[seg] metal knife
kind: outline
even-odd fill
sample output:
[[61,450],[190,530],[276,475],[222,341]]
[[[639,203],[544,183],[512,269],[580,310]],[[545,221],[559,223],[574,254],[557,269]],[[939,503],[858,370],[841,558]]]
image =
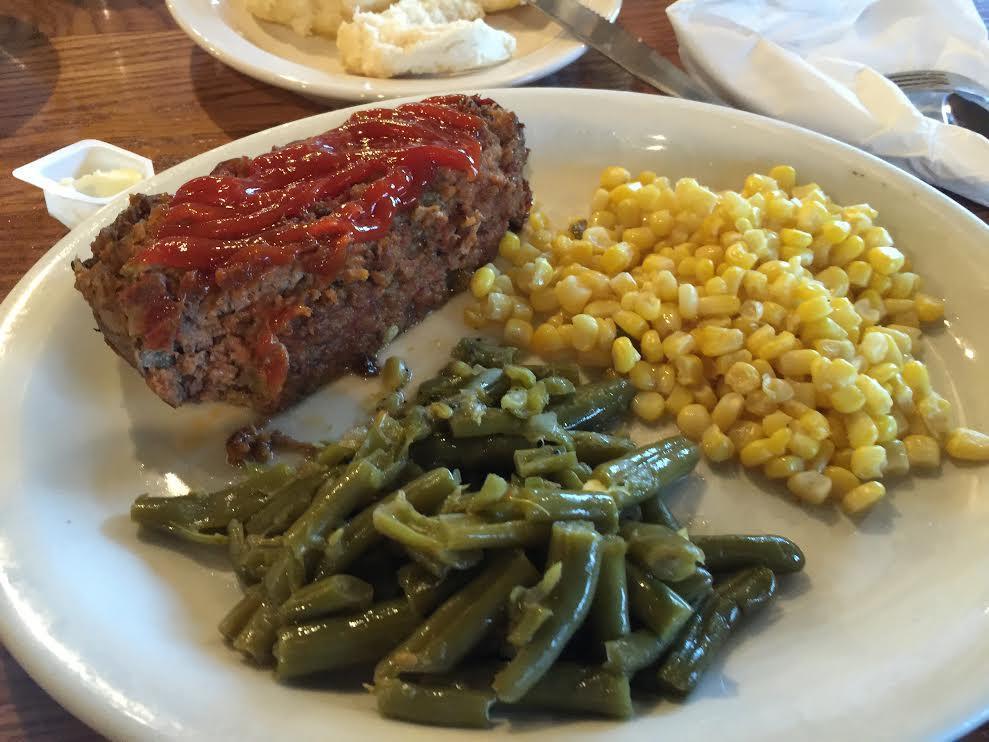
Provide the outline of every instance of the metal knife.
[[530,4],[551,18],[577,38],[604,55],[636,77],[650,85],[673,96],[720,105],[729,105],[701,87],[682,71],[654,50],[625,31],[575,0],[527,0]]

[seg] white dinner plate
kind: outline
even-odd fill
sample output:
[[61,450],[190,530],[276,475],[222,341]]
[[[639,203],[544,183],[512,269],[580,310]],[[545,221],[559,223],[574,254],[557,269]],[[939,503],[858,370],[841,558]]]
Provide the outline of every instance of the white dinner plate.
[[[136,493],[182,492],[186,486],[215,486],[235,475],[222,456],[225,436],[247,417],[220,404],[171,410],[151,393],[134,371],[105,347],[86,305],[72,287],[71,258],[87,255],[93,238],[124,204],[122,197],[61,240],[20,282],[0,308],[0,421],[0,638],[30,674],[61,703],[92,726],[113,738],[438,740],[497,739],[581,740],[607,733],[609,740],[697,739],[869,740],[949,737],[985,720],[989,693],[989,558],[989,469],[946,464],[940,476],[907,478],[858,526],[835,511],[810,511],[730,470],[713,471],[705,465],[673,494],[673,508],[699,532],[776,532],[801,544],[809,559],[805,574],[785,580],[776,606],[749,624],[687,703],[644,705],[636,719],[623,723],[564,718],[505,723],[484,734],[406,725],[382,719],[357,684],[305,689],[280,686],[224,646],[215,626],[239,593],[224,556],[138,536],[127,510]],[[785,161],[843,203],[871,202],[933,292],[948,298],[947,322],[923,344],[935,380],[965,423],[989,428],[984,364],[989,354],[989,228],[940,193],[877,159],[815,133],[738,111],[655,96],[565,89],[519,89],[487,92],[525,121],[534,193],[557,220],[584,212],[601,166],[618,163],[675,177],[691,175],[718,188],[738,187],[745,174]],[[276,127],[200,155],[147,181],[145,191],[169,191],[228,157],[254,154],[340,124],[350,111],[337,111]],[[351,424],[379,385],[347,377],[276,419],[277,426],[302,435],[338,434]],[[462,298],[436,313],[389,348],[410,361],[419,379],[436,369],[457,337],[464,335]]]
[[[167,0],[167,6],[178,25],[203,49],[221,61],[251,77],[313,98],[358,101],[373,101],[388,98],[437,94],[466,89],[475,89],[524,84],[553,73],[578,58],[587,49],[533,7],[521,7],[488,15],[485,19],[491,26],[510,33],[516,38],[517,46],[513,57],[505,63],[457,74],[416,76],[388,79],[369,78],[345,72],[333,40],[317,36],[303,37],[286,26],[258,20],[246,11],[241,0]],[[581,0],[611,21],[618,16],[622,0]]]

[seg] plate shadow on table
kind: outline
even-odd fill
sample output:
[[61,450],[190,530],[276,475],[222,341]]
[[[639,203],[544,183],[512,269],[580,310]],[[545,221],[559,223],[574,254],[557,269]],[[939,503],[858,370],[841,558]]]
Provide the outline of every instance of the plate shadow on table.
[[[58,55],[47,36],[36,26],[22,19],[7,15],[0,15],[0,77],[0,99],[4,101],[3,112],[0,116],[0,139],[10,137],[39,111],[49,99],[57,84],[60,74],[60,63]],[[26,76],[31,80],[30,85],[19,85],[16,90],[7,88],[1,81],[22,79]]]
[[[201,108],[220,129],[233,140],[274,125],[352,105],[344,101],[326,101],[319,103],[280,88],[253,79],[220,62],[195,45],[189,55],[190,76],[196,98]],[[275,108],[285,112],[285,118],[274,122],[265,112]]]

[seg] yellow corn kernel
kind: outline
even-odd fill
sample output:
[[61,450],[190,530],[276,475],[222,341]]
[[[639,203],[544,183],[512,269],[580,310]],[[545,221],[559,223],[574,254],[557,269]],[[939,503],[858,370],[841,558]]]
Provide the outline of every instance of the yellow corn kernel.
[[[718,275],[707,280],[704,285],[705,298],[729,294],[727,284],[723,278]],[[702,301],[703,299],[698,300]]]
[[818,453],[821,446],[820,442],[802,432],[797,431],[792,433],[790,440],[788,444],[788,449],[794,454],[806,460],[813,459]]
[[767,276],[763,273],[756,271],[746,270],[742,279],[742,289],[748,298],[761,301],[768,298],[768,287],[769,281]]
[[666,404],[668,409],[674,414],[678,414],[682,408],[694,402],[694,395],[689,389],[676,383],[667,397]]
[[769,177],[775,180],[781,190],[788,192],[794,187],[796,180],[796,171],[792,166],[786,165],[778,165],[771,168],[768,173]]
[[676,331],[666,337],[662,343],[665,354],[668,358],[673,359],[683,355],[692,353],[696,346],[695,338],[690,334],[680,331]]
[[743,333],[739,330],[735,329],[708,326],[696,329],[693,333],[699,351],[704,355],[710,357],[722,356],[742,349],[744,341]]
[[685,319],[696,319],[698,315],[698,296],[696,287],[689,283],[685,283],[678,286],[678,308],[681,316]]
[[831,492],[833,496],[840,498],[860,485],[861,481],[852,472],[845,468],[838,466],[831,465],[825,467],[822,473],[831,481]]
[[488,264],[478,269],[471,278],[470,287],[471,291],[475,298],[482,299],[486,297],[491,291],[497,276],[497,270],[492,264]]
[[576,350],[584,352],[592,350],[597,345],[598,331],[598,325],[596,319],[592,316],[588,314],[576,314],[571,321],[573,328],[571,339],[573,346]]
[[841,220],[830,220],[821,226],[820,231],[820,235],[828,244],[833,245],[843,242],[851,233],[851,226],[847,221]]
[[925,365],[915,360],[911,360],[904,364],[902,370],[902,376],[903,380],[913,391],[916,396],[923,397],[931,394],[932,390],[928,372]]
[[512,346],[523,348],[529,347],[533,337],[533,328],[529,321],[513,318],[506,321],[503,331],[503,336],[506,343]]
[[487,319],[496,322],[503,322],[510,318],[514,307],[514,303],[511,297],[498,292],[492,292],[487,295],[481,305],[482,312]]
[[862,480],[877,479],[883,477],[883,471],[887,461],[885,448],[877,445],[854,446],[851,458],[850,469],[855,476]]
[[821,356],[816,350],[810,349],[798,349],[787,351],[781,354],[777,360],[777,364],[779,369],[782,374],[788,377],[799,377],[809,375],[811,372],[812,363]]
[[738,313],[740,308],[741,302],[737,296],[726,294],[699,297],[697,304],[697,314],[701,317],[708,317],[720,315],[733,315]]
[[574,275],[566,277],[555,285],[554,292],[560,306],[567,312],[572,315],[580,314],[592,296],[592,291],[580,283]]
[[825,318],[833,311],[828,297],[823,296],[819,296],[814,298],[803,301],[797,306],[796,313],[801,322],[808,323],[817,321]]
[[774,412],[778,409],[778,405],[770,399],[762,389],[758,389],[746,396],[745,403],[745,410],[757,417],[764,417]]
[[899,250],[891,245],[885,245],[872,247],[868,250],[867,257],[868,262],[876,272],[884,276],[887,276],[900,270],[904,266],[905,256]]
[[716,425],[712,423],[704,432],[701,438],[701,449],[705,457],[709,460],[716,463],[726,461],[732,458],[735,452],[735,446],[731,439]]
[[943,435],[949,431],[949,420],[950,404],[941,396],[934,392],[916,402],[917,411],[922,419],[928,430],[937,435]]
[[629,379],[637,390],[642,391],[654,391],[656,387],[656,378],[654,365],[644,361],[639,361],[633,367],[629,373]]
[[669,236],[673,230],[675,225],[674,219],[669,210],[664,209],[651,212],[646,218],[646,225],[650,228],[658,240]]
[[751,468],[763,465],[775,456],[779,455],[770,447],[768,439],[762,438],[748,443],[739,451],[739,459],[743,466]]
[[695,441],[700,441],[704,433],[711,425],[711,418],[707,409],[699,403],[692,403],[681,408],[677,414],[676,421],[678,427],[685,436]]
[[793,388],[787,380],[783,379],[771,378],[764,374],[762,384],[762,389],[769,399],[778,404],[784,403],[792,399],[794,395]]
[[610,279],[608,283],[614,293],[621,297],[627,293],[638,290],[638,284],[635,278],[629,273],[624,271],[617,274]]
[[792,437],[792,431],[788,428],[781,428],[766,438],[768,445],[774,456],[781,456],[786,452],[790,441]]
[[855,380],[855,384],[863,394],[865,400],[864,405],[866,410],[873,416],[886,415],[891,410],[893,402],[890,393],[873,377],[860,373]]
[[892,440],[881,444],[886,453],[886,463],[883,472],[884,477],[889,477],[904,476],[909,472],[910,466],[908,454],[907,455],[905,444],[899,440]]
[[714,276],[714,265],[711,260],[704,258],[697,258],[695,263],[694,274],[697,283],[702,284]]
[[584,313],[598,318],[607,317],[611,317],[617,312],[621,310],[621,304],[613,300],[595,300],[587,303],[584,308]]
[[709,412],[713,411],[718,401],[717,395],[712,387],[706,384],[702,384],[693,388],[694,399],[697,403],[702,404]]
[[703,364],[701,360],[698,356],[691,354],[677,356],[672,360],[677,376],[677,382],[682,385],[692,387],[700,384],[703,380]]
[[831,458],[830,464],[848,469],[850,469],[853,449],[849,447],[838,447]]
[[938,469],[941,464],[941,453],[938,441],[932,437],[925,435],[907,435],[903,440],[910,467],[916,469]]
[[[853,234],[834,246],[829,255],[830,264],[842,267],[847,266],[850,279],[852,277],[851,270],[851,265],[865,252],[865,244],[861,237]],[[851,281],[855,286],[855,280]]]
[[846,431],[850,445],[854,448],[866,447],[875,444],[878,438],[878,430],[876,425],[872,418],[864,412],[860,411],[851,414],[845,419]]
[[856,367],[848,361],[840,358],[834,360],[823,357],[815,361],[811,370],[812,381],[818,389],[826,392],[830,390],[839,389],[853,384],[858,374]]
[[732,441],[736,451],[739,451],[750,443],[762,437],[761,426],[753,421],[738,421],[725,432]]
[[795,349],[799,342],[795,336],[789,331],[784,331],[775,338],[762,344],[756,352],[757,356],[764,360],[770,361],[777,358],[789,350]]
[[809,247],[813,240],[813,235],[806,231],[799,229],[787,228],[783,228],[779,233],[781,244],[800,249]]
[[781,411],[777,411],[767,415],[763,418],[761,423],[764,436],[769,437],[777,431],[787,427],[792,420],[792,417],[786,413]]
[[517,234],[508,230],[502,237],[499,243],[499,254],[514,264],[518,260],[521,250],[521,241]]
[[627,242],[622,241],[609,246],[604,250],[599,259],[601,270],[610,275],[614,275],[625,270],[633,264],[634,256],[634,248]]
[[640,316],[632,311],[620,310],[614,314],[613,318],[616,324],[624,331],[631,336],[637,339],[641,337],[649,327],[648,323]]
[[803,471],[805,467],[805,462],[801,458],[791,455],[784,455],[786,456],[775,457],[766,462],[763,467],[763,472],[766,477],[770,479],[786,479],[796,473]]
[[816,471],[803,471],[791,475],[787,480],[787,488],[801,500],[809,504],[818,505],[826,501],[831,492],[832,482],[828,477]]
[[564,342],[559,332],[558,328],[548,323],[543,323],[536,328],[532,336],[531,343],[531,349],[538,354],[550,354],[558,352],[565,348]]
[[720,398],[717,402],[711,414],[713,423],[718,426],[720,430],[727,431],[732,427],[738,419],[744,407],[744,398],[739,394],[735,392],[729,392]]
[[617,327],[612,318],[595,318],[598,326],[597,343],[597,349],[609,353],[613,343],[617,335]]
[[746,362],[737,362],[728,371],[725,375],[725,379],[732,390],[742,395],[746,395],[760,388],[762,379],[760,374],[756,368],[751,364]]
[[869,509],[885,496],[886,490],[882,482],[870,481],[857,486],[845,494],[841,500],[841,507],[848,515],[857,515]]
[[613,367],[618,373],[627,374],[637,362],[642,358],[628,337],[619,337],[612,343],[612,355]]
[[658,332],[650,329],[645,332],[640,339],[640,349],[646,360],[652,363],[657,363],[665,359],[665,355],[661,339]]
[[989,461],[989,435],[970,428],[958,427],[948,433],[945,443],[945,451],[954,458],[965,461]]
[[602,188],[610,190],[628,182],[631,178],[630,172],[625,168],[618,166],[608,166],[602,172],[600,178],[600,184]]
[[573,325],[569,323],[564,323],[556,327],[562,340],[565,348],[573,347]]
[[653,364],[653,374],[657,390],[666,397],[670,396],[676,385],[676,377],[674,369],[670,364],[663,364],[659,365]]
[[635,415],[646,422],[654,422],[660,419],[664,413],[666,405],[662,396],[658,393],[654,391],[640,391],[633,397],[632,404],[632,409]]
[[847,296],[850,286],[850,282],[849,277],[845,270],[837,266],[830,266],[817,273],[815,278],[823,284],[834,297],[843,297]]
[[933,322],[943,319],[944,313],[944,304],[943,300],[922,293],[918,293],[915,298],[915,307],[918,317],[921,322]]

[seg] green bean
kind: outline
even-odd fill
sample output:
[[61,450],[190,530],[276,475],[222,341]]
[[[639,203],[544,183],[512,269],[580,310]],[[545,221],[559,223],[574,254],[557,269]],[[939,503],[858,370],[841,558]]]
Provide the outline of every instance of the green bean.
[[691,618],[678,641],[660,667],[657,676],[661,686],[668,690],[685,696],[695,688],[699,680],[742,617],[758,610],[769,602],[775,594],[776,585],[773,571],[764,567],[757,567],[741,573],[716,589],[705,603],[702,609]]
[[471,569],[480,563],[484,555],[481,550],[467,550],[457,551],[446,549],[441,549],[437,551],[418,549],[411,547],[405,547],[406,553],[412,560],[425,568],[436,577],[446,577],[451,570],[458,571]]
[[600,572],[600,550],[601,538],[589,523],[576,522],[558,523],[552,525],[548,563],[562,562],[562,576],[559,586],[547,600],[547,607],[553,611],[552,617],[542,625],[530,643],[520,648],[513,659],[495,676],[493,687],[499,699],[508,702],[518,701],[534,686],[556,660],[567,643],[588,615]]
[[391,391],[398,391],[407,385],[411,379],[411,372],[408,367],[402,359],[396,356],[389,356],[383,365],[381,379],[385,388]]
[[630,559],[646,569],[658,579],[670,582],[674,582],[687,578],[695,572],[697,564],[704,562],[704,553],[693,543],[676,532],[662,525],[647,523],[626,522],[621,529],[622,536],[628,541],[628,552]]
[[564,446],[543,446],[535,448],[528,448],[516,450],[514,454],[515,471],[522,477],[539,476],[556,472],[576,466],[578,462],[577,455],[574,451],[568,451]]
[[626,551],[626,542],[620,537],[612,535],[603,538],[601,548],[601,571],[589,614],[589,623],[593,638],[599,642],[606,642],[628,634],[630,629],[626,567],[625,559]]
[[331,467],[348,462],[353,455],[355,451],[354,447],[344,445],[338,442],[334,442],[325,445],[316,455],[314,459],[316,463],[326,467]]
[[436,433],[414,444],[410,450],[410,456],[418,463],[426,467],[442,466],[467,472],[496,472],[507,473],[513,471],[514,461],[514,452],[520,448],[528,448],[532,444],[523,436],[494,436],[474,438],[456,438],[447,434]]
[[[366,508],[328,536],[318,573],[324,576],[345,571],[354,561],[382,539],[381,533],[375,529],[373,521],[375,504]],[[455,491],[460,482],[459,476],[445,468],[437,468],[420,476],[404,485],[401,490],[411,505],[418,510],[428,513],[434,512],[449,495]],[[382,505],[394,500],[396,493],[381,500]]]
[[484,437],[493,435],[520,434],[525,430],[525,422],[506,410],[483,407],[476,413],[466,407],[461,407],[451,416],[449,423],[452,434],[456,438],[469,438]]
[[263,600],[258,607],[232,642],[233,647],[259,665],[268,665],[272,658],[271,651],[279,623],[277,607],[267,600]]
[[432,574],[421,565],[413,562],[402,566],[397,573],[398,582],[405,596],[413,610],[420,615],[428,615],[437,606],[469,582],[474,575],[472,572],[455,570],[444,576],[438,577]]
[[245,531],[250,534],[265,536],[275,535],[282,532],[307,508],[319,486],[331,476],[331,471],[321,466],[313,465],[300,470],[294,477],[273,493],[263,506],[244,521]]
[[596,467],[591,481],[600,481],[615,496],[620,508],[645,501],[656,495],[663,489],[692,471],[700,457],[698,447],[683,436],[674,436],[631,452],[619,458]]
[[232,520],[228,526],[228,551],[230,559],[236,573],[243,581],[252,584],[260,581],[269,567],[280,554],[281,538],[264,539],[256,536],[246,536],[243,526],[238,520]]
[[565,428],[576,428],[598,430],[608,427],[627,410],[636,390],[626,378],[617,378],[579,387],[574,394],[566,399],[551,406],[549,410],[555,412],[561,426]]
[[518,702],[519,706],[582,714],[594,714],[617,718],[629,718],[633,711],[628,677],[592,667],[585,667],[569,662],[557,662],[542,677]]
[[577,455],[581,462],[595,466],[627,454],[636,448],[635,443],[629,438],[622,436],[615,436],[583,430],[574,430],[572,433]]
[[547,474],[546,477],[555,483],[566,489],[573,490],[580,490],[585,480],[582,477],[577,468],[569,468],[556,472]]
[[278,631],[274,651],[276,660],[275,675],[280,680],[287,680],[317,673],[375,661],[386,654],[414,630],[421,619],[402,598],[373,605],[362,612],[284,628]]
[[531,642],[539,628],[552,617],[553,611],[546,605],[546,601],[559,584],[562,574],[562,563],[558,561],[550,565],[540,580],[531,589],[519,585],[510,592],[508,609],[509,627],[507,638],[508,644],[515,648],[520,647]]
[[641,508],[641,519],[646,522],[665,526],[674,531],[678,531],[683,527],[669,509],[664,500],[662,493],[652,498],[646,499],[640,504]]
[[452,686],[437,687],[411,683],[394,678],[382,678],[375,683],[374,692],[379,712],[386,717],[417,723],[452,727],[483,728],[490,726],[489,711],[495,699],[491,691],[480,691]]
[[633,564],[628,564],[628,586],[631,611],[637,620],[646,626],[658,636],[666,636],[679,630],[693,613],[692,607],[666,585]]
[[533,372],[537,379],[545,379],[551,377],[559,377],[565,379],[574,385],[578,385],[582,384],[580,367],[575,363],[552,363],[548,364],[529,364],[525,367]]
[[335,574],[305,586],[293,593],[279,608],[279,618],[282,624],[289,623],[297,623],[339,612],[363,610],[370,606],[373,598],[373,590],[370,584],[353,576]]
[[515,363],[520,351],[513,347],[499,345],[487,339],[478,337],[463,337],[456,345],[451,352],[451,356],[456,359],[472,365],[480,365],[490,368],[503,366]]
[[527,520],[539,522],[586,520],[594,522],[603,532],[616,532],[618,524],[618,511],[613,498],[604,493],[578,490],[572,491],[542,486],[538,487],[530,486],[524,487],[514,492],[505,503],[507,508],[517,508],[519,513]]
[[373,464],[370,457],[356,460],[348,466],[343,474],[324,483],[314,497],[312,503],[283,535],[283,555],[265,574],[265,585],[267,593],[277,604],[288,598],[292,587],[289,577],[294,569],[299,569],[304,580],[314,566],[313,562],[321,552],[327,533],[338,526],[348,514],[366,498],[389,484],[400,471],[400,466],[394,464],[384,470]]
[[447,548],[455,551],[471,549],[497,549],[538,546],[546,542],[550,532],[550,526],[548,522],[528,521],[510,521],[502,523],[488,523],[470,516],[465,516],[457,522],[452,520],[442,522],[443,534],[443,543]]
[[607,659],[602,668],[610,672],[631,677],[643,669],[655,663],[676,636],[675,631],[662,638],[651,630],[641,629],[624,636],[604,643]]
[[715,572],[723,572],[732,571],[747,567],[764,566],[779,574],[795,573],[803,569],[805,562],[804,554],[795,543],[781,536],[769,535],[727,535],[723,536],[692,536],[693,542],[704,551],[706,567]]
[[541,380],[549,396],[554,397],[568,396],[573,394],[576,390],[574,383],[568,379],[561,376],[547,376]]
[[244,628],[260,607],[264,599],[263,590],[258,586],[253,586],[247,590],[239,601],[222,619],[218,627],[221,635],[231,643]]
[[673,583],[670,587],[682,598],[688,603],[696,608],[711,594],[713,579],[711,573],[703,567],[699,566],[694,574],[683,580]]
[[176,497],[155,497],[145,494],[139,496],[131,506],[130,514],[133,521],[144,527],[174,533],[184,529],[199,532],[226,528],[231,520],[245,520],[261,509],[268,497],[292,477],[294,471],[286,465],[278,465],[252,475],[239,482],[218,491],[205,494],[193,493]]
[[503,615],[511,591],[517,586],[531,584],[538,579],[538,573],[522,552],[518,551],[500,555],[469,584],[444,603],[387,657],[381,661],[375,671],[376,678],[408,673],[435,674],[448,672],[461,661],[489,630],[499,616]]

